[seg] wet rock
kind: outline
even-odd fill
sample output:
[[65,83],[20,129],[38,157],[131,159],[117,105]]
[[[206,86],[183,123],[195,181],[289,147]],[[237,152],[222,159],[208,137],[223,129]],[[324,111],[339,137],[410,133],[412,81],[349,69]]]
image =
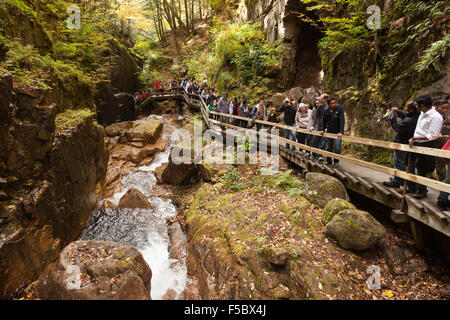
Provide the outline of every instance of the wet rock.
[[186,241],[184,233],[179,223],[175,221],[169,228],[170,245],[169,249],[170,251],[170,258],[178,260],[184,257],[185,253]]
[[143,160],[143,159],[154,156],[156,153],[164,151],[166,143],[163,139],[159,139],[156,143],[148,144],[143,147],[139,147],[141,148],[131,146],[127,144],[119,144],[113,147],[111,151],[111,157],[117,159],[126,161],[130,161],[136,164],[140,164]]
[[184,164],[182,163],[177,165],[172,162],[162,164],[162,165],[155,170],[155,174],[157,178],[159,183],[166,183],[175,185],[196,183],[200,180],[199,171],[195,164]]
[[353,209],[347,209],[335,215],[326,226],[326,235],[331,237],[337,240],[339,245],[343,248],[358,251],[368,249],[374,247],[386,234],[384,227],[367,212]]
[[48,300],[114,300],[118,299],[123,300],[131,299],[136,300],[150,300],[150,283],[152,272],[139,251],[133,247],[120,243],[103,241],[89,240],[87,241],[76,241],[71,243],[61,251],[58,260],[47,267],[36,283],[35,291],[38,298]]
[[167,291],[162,298],[164,300],[175,300],[176,296],[176,291],[172,289],[171,289],[167,290]]
[[[171,150],[171,155],[168,163],[164,163],[159,167],[155,171],[155,175],[159,183],[166,183],[175,185],[184,184],[191,184],[196,183],[200,181],[200,175],[198,166],[190,160],[191,163],[184,163],[179,159],[174,160],[174,154],[178,154],[177,153],[174,146]],[[187,154],[192,156],[193,152],[188,150]]]
[[342,211],[346,209],[356,209],[356,207],[351,203],[345,200],[337,198],[336,198],[329,201],[323,210],[322,215],[322,221],[325,225],[337,214]]
[[115,207],[115,205],[109,200],[103,200],[103,202],[101,208],[104,211],[108,209],[114,209]]
[[331,200],[335,198],[340,198],[345,200],[349,200],[348,195],[344,186],[339,180],[331,176],[319,173],[309,172],[306,176],[307,186],[306,195],[307,199],[321,207],[325,207],[327,203]]
[[130,208],[132,209],[137,208],[148,209],[152,209],[152,206],[145,196],[141,192],[136,189],[130,189],[123,195],[119,202],[118,207],[119,208]]

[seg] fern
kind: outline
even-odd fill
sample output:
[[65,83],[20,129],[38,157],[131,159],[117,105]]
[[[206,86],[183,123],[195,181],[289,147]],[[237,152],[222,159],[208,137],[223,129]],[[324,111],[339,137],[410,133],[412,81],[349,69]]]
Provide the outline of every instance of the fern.
[[445,57],[447,49],[450,47],[450,35],[446,35],[444,38],[433,43],[429,48],[425,50],[420,60],[416,65],[416,69],[419,73],[427,69],[432,65],[436,71],[440,71],[440,64],[441,60]]

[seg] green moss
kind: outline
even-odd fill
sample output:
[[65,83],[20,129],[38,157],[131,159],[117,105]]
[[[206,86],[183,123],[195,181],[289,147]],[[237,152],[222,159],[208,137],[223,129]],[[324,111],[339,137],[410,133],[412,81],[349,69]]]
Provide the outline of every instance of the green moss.
[[333,199],[328,202],[323,211],[322,216],[322,221],[325,225],[330,221],[331,221],[334,216],[338,214],[342,211],[348,209],[357,209],[354,205],[347,201],[342,199]]
[[83,109],[77,110],[69,109],[57,115],[55,120],[56,130],[58,132],[62,132],[68,129],[75,128],[79,125],[83,123],[87,120],[91,120],[94,114],[91,110],[87,109]]

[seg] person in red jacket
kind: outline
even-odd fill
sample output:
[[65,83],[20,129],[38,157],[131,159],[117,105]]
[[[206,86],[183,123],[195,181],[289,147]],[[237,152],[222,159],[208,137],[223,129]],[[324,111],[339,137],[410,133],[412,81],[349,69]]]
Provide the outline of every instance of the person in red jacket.
[[159,89],[160,87],[160,82],[156,79],[154,82],[154,87],[155,89]]

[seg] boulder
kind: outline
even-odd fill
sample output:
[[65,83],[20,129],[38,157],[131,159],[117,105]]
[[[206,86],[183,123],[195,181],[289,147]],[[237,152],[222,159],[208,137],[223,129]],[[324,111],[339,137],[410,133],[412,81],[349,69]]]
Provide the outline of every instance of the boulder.
[[136,164],[140,164],[145,158],[153,157],[156,153],[163,151],[165,148],[166,142],[160,138],[156,143],[147,145],[143,147],[135,147],[130,145],[124,144],[119,144],[114,146],[111,151],[111,157],[119,160],[130,161]]
[[374,247],[386,234],[384,227],[367,212],[354,209],[347,209],[335,215],[326,226],[326,235],[336,239],[338,243],[342,248],[358,251],[368,249]]
[[131,134],[131,139],[127,140],[129,141],[137,142],[135,141],[143,142],[143,144],[155,143],[159,137],[163,127],[163,122],[156,120],[144,120],[144,121],[136,123],[133,127],[128,133]]
[[276,108],[280,107],[283,103],[284,99],[288,96],[287,95],[286,93],[276,93],[276,94],[272,96],[271,100],[274,107]]
[[76,241],[71,243],[62,250],[57,261],[48,266],[38,280],[35,287],[36,294],[39,299],[50,300],[141,300],[150,300],[150,289],[152,273],[150,268],[138,250],[133,247],[120,243],[103,241],[90,240],[86,241]]
[[141,192],[136,189],[132,188],[127,191],[122,197],[119,202],[118,207],[119,208],[130,208],[132,209],[137,208],[148,209],[152,209],[152,206],[147,199]]
[[147,120],[132,122],[133,121],[118,122],[106,127],[105,130],[106,134],[110,137],[120,136],[123,137],[122,143],[127,142],[137,147],[142,147],[148,144],[155,144],[160,136],[161,132],[163,128],[163,123],[162,121],[147,119]]
[[186,184],[190,184],[198,182],[200,179],[199,171],[198,167],[194,164],[186,164],[182,163],[177,165],[170,161],[167,163],[163,163],[160,167],[156,168],[155,173],[157,179],[159,183],[166,183],[175,185]]
[[329,201],[323,210],[322,215],[322,222],[323,222],[325,226],[335,215],[344,210],[349,209],[356,209],[356,207],[351,203],[345,200],[338,198],[336,198]]
[[308,88],[295,87],[289,90],[289,96],[296,100],[302,98],[301,101],[303,103],[307,103],[312,104],[315,98],[320,95],[320,93],[316,88],[312,87]]
[[218,172],[218,170],[214,168],[210,165],[208,164],[204,161],[202,161],[202,163],[197,165],[198,167],[201,178],[205,181],[210,182],[215,180],[215,177]]
[[[169,162],[163,164],[155,170],[155,175],[159,183],[165,183],[177,185],[182,184],[190,184],[195,183],[200,181],[200,172],[198,166],[193,162],[194,154],[193,150],[183,150],[178,146],[174,146],[176,147],[172,147],[170,155]],[[191,161],[184,161],[187,159],[176,157],[184,157],[185,154],[190,154]],[[191,162],[189,163],[183,163],[185,162]]]
[[311,172],[306,175],[307,185],[306,196],[311,202],[320,206],[321,207],[325,207],[328,202],[332,199],[339,198],[346,200],[350,200],[344,186],[339,180],[331,176],[319,173]]

